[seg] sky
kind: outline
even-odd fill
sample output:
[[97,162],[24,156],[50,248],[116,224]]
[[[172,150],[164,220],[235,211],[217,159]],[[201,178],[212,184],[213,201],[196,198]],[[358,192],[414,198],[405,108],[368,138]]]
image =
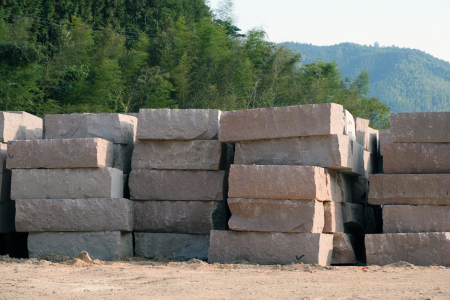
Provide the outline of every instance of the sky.
[[[365,45],[373,45],[376,41],[381,46],[395,46],[405,48],[419,49],[440,59],[450,62],[450,0],[308,0],[234,0],[234,13],[237,26],[244,32],[256,27],[264,29],[268,35],[268,40],[278,43],[288,41],[312,44],[322,46],[350,42]],[[221,0],[209,0],[211,9],[217,8]]]

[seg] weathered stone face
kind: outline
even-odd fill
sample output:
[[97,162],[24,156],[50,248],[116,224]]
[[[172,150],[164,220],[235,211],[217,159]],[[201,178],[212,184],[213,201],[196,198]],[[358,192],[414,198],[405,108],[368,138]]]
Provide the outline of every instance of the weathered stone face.
[[181,141],[164,141],[140,140],[136,145],[133,153],[132,164],[132,169],[169,169],[192,170],[219,170],[221,166],[222,150],[222,143],[217,140],[203,140]]
[[326,169],[325,172],[327,176],[327,183],[329,190],[328,192],[330,196],[330,200],[334,202],[346,202],[350,203],[354,201],[352,201],[352,182],[357,179],[344,173],[338,172],[335,170],[330,169]]
[[222,201],[135,201],[134,230],[159,233],[174,233],[197,234],[209,234],[211,230],[223,230],[227,229],[227,224],[229,216],[229,212],[226,203]]
[[94,198],[123,198],[123,174],[121,170],[110,168],[81,168],[79,169],[16,169],[12,170],[11,194],[11,199],[15,200],[20,199],[71,199]]
[[137,118],[128,115],[113,113],[108,113],[92,114],[88,113],[86,114],[78,114],[46,115],[45,118],[45,135],[46,139],[88,138],[98,137],[114,143],[123,144],[133,144],[136,137]]
[[29,233],[28,238],[29,258],[36,258],[41,255],[48,252],[60,255],[72,257],[77,257],[83,251],[87,251],[92,259],[107,260],[119,259],[125,256],[133,256],[133,240],[132,233],[127,233],[116,231],[108,231],[104,232],[55,232]]
[[391,113],[391,133],[392,142],[399,143],[450,143],[450,112],[418,112],[414,113]]
[[204,260],[208,258],[208,251],[210,244],[210,235],[195,235],[171,233],[158,233],[136,232],[135,235],[135,254],[137,257],[154,258],[162,258],[173,259],[179,261],[186,261],[194,258]]
[[223,142],[232,142],[280,138],[317,135],[344,134],[346,127],[344,111],[341,105],[330,103],[316,104],[296,106],[291,106],[267,108],[242,110],[224,112],[220,121],[221,127],[219,136],[219,140]]
[[370,121],[366,119],[355,117],[356,140],[357,143],[363,146],[365,150],[369,150],[369,142],[370,138],[369,131],[369,125]]
[[322,202],[316,201],[275,200],[269,199],[255,199],[229,198],[228,203],[232,216],[228,223],[231,230],[238,231],[278,232],[313,233],[322,233],[324,225],[324,206]]
[[377,174],[371,176],[369,198],[369,204],[378,205],[386,204],[431,205],[450,205],[450,174]]
[[113,168],[116,168],[123,171],[124,174],[129,174],[131,171],[131,161],[133,153],[134,145],[135,144],[114,144],[114,157]]
[[385,265],[401,261],[407,262],[419,266],[429,266],[435,264],[446,266],[450,266],[450,232],[431,233],[395,233],[367,235],[365,237],[366,254],[367,260],[367,265]]
[[392,143],[391,140],[390,129],[385,129],[387,130],[379,130],[379,141],[380,147],[379,145],[380,151],[379,149],[380,155],[381,156],[385,155],[384,154],[384,147],[387,145]]
[[22,111],[8,112],[4,111],[0,113],[0,141],[5,143],[14,140],[24,140],[43,139],[43,120],[38,117]]
[[209,109],[140,109],[139,116],[139,121],[137,133],[137,138],[141,140],[200,140],[217,139],[219,130],[219,122],[221,111]]
[[446,144],[426,143],[392,143],[384,146],[383,155],[383,167],[384,173],[389,174],[401,173],[405,174],[432,173],[450,173],[450,143]]
[[277,199],[306,200],[318,200],[323,201],[330,200],[329,189],[327,183],[327,177],[323,168],[302,166],[246,165],[232,165],[230,170],[229,183],[229,197],[238,198]]
[[249,141],[236,143],[235,164],[252,165],[287,165],[316,166],[325,168],[340,169],[347,169],[351,171],[353,167],[353,152],[349,137],[345,135],[327,135],[323,136],[316,136],[300,137],[277,139]]
[[357,260],[354,249],[356,241],[354,235],[346,234],[341,232],[333,233],[333,248],[332,259],[331,264],[335,265],[350,264],[356,264]]
[[363,205],[352,203],[344,203],[328,202],[324,202],[324,210],[325,224],[323,230],[324,233],[331,233],[340,232],[358,234],[364,234],[364,209]]
[[52,169],[56,168],[60,169],[69,168],[85,168],[112,167],[113,163],[113,143],[99,138],[82,138],[78,139],[53,139],[35,140],[13,141],[9,142],[8,147],[7,169],[37,169],[41,168]]
[[17,231],[22,232],[63,231],[67,232],[72,231],[82,232],[97,231],[133,231],[134,206],[132,201],[125,199],[92,198],[90,199],[38,199],[16,200],[16,216],[15,223]]
[[152,170],[138,169],[131,172],[129,178],[129,184],[131,199],[136,200],[190,200],[192,201],[197,200],[216,201],[225,200],[226,182],[225,171],[193,171],[171,170]]
[[325,265],[330,265],[333,246],[333,235],[317,233],[274,233],[252,232],[216,231],[211,231],[210,247],[208,255],[208,263],[226,263],[235,262],[239,260],[244,260],[255,263],[264,264],[278,264],[303,263]]
[[383,218],[383,233],[408,233],[431,232],[450,232],[450,206],[434,206],[422,205],[418,206],[406,205],[384,205],[382,210]]

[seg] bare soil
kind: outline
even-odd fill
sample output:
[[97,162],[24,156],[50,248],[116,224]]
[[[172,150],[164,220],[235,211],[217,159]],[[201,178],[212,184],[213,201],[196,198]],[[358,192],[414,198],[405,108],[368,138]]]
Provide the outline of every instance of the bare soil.
[[6,256],[0,256],[0,299],[163,299],[381,299],[450,299],[450,268],[439,266],[420,267],[401,262],[386,266],[352,266],[324,267],[313,265],[300,264],[264,266],[242,262],[231,264],[210,264],[197,260],[180,263],[163,260],[150,260],[135,258],[114,262],[105,262],[91,259],[85,255],[75,259],[49,254],[38,259],[13,259]]

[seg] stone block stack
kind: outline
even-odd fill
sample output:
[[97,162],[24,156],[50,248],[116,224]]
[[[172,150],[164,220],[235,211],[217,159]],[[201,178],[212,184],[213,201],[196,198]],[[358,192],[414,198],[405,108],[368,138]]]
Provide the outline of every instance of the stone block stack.
[[383,154],[383,166],[384,174],[374,175],[371,179],[371,189],[369,195],[369,204],[382,205],[383,223],[383,234],[367,235],[365,239],[366,246],[367,264],[383,265],[399,261],[403,261],[422,266],[435,264],[450,266],[450,112],[428,112],[426,113],[396,113],[391,115],[391,127],[390,132],[384,132],[389,136],[381,139],[381,147]]
[[356,237],[351,234],[364,234],[367,227],[364,220],[366,186],[364,181],[362,191],[354,198],[352,186],[358,177],[368,178],[371,172],[369,147],[376,149],[376,131],[373,136],[367,127],[361,126],[359,134],[367,144],[361,145],[355,139],[355,120],[340,104],[320,104],[224,112],[221,119],[220,142],[235,142],[235,158],[230,170],[228,203],[232,216],[229,222],[230,231],[212,231],[208,261],[212,263],[217,262],[223,263],[244,260],[264,264],[285,264],[293,262],[314,263],[323,265],[357,263],[354,249]]
[[227,162],[232,152],[231,146],[218,141],[220,111],[203,109],[182,110],[174,109],[141,109],[139,113],[139,122],[137,132],[137,140],[132,159],[132,168],[129,181],[131,198],[135,204],[134,228],[135,234],[135,256],[151,258],[161,257],[183,261],[194,258],[207,259],[211,230],[226,229],[229,213],[226,203],[227,195]]
[[10,200],[11,172],[6,168],[7,154],[7,144],[19,140],[43,139],[43,119],[22,111],[4,111],[0,113],[0,153],[1,157],[0,176],[0,255],[8,254],[11,256],[19,256],[26,257],[26,234],[16,233],[14,223],[15,209],[15,202]]

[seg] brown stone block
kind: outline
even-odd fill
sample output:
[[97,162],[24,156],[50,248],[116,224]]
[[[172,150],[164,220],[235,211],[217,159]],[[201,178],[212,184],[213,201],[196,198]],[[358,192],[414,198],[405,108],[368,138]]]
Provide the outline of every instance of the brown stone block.
[[274,233],[252,232],[216,231],[211,231],[210,244],[208,259],[208,263],[229,263],[243,260],[255,263],[264,264],[278,264],[303,263],[325,265],[330,265],[331,261],[333,245],[333,235],[317,233]]
[[332,259],[331,264],[336,265],[343,265],[356,264],[357,260],[354,249],[355,248],[356,240],[353,235],[347,234],[341,232],[333,233],[333,248]]
[[391,113],[391,135],[392,142],[399,143],[450,143],[450,112],[418,112],[414,113]]
[[361,205],[353,203],[344,203],[328,202],[324,202],[324,213],[325,221],[323,231],[325,233],[345,232],[346,233],[360,234],[364,233],[364,207]]

